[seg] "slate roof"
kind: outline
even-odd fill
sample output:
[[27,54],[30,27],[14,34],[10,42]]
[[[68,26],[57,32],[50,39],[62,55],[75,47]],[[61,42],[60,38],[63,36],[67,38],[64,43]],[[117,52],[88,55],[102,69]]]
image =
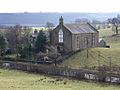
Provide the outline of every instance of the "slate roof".
[[85,33],[93,33],[98,32],[94,27],[87,23],[85,24],[64,24],[64,25],[70,32],[74,34]]

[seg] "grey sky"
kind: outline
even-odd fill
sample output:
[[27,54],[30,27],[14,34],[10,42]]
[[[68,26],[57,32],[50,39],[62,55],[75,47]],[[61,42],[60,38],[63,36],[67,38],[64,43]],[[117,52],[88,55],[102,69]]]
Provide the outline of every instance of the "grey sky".
[[11,12],[26,12],[24,11],[31,12],[41,12],[39,11],[44,12],[120,12],[120,0],[0,0],[0,13],[6,12],[10,13]]

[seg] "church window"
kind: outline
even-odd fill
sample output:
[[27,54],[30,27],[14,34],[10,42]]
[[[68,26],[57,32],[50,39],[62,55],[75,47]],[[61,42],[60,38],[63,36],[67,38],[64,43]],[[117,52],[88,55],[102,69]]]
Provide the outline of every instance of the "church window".
[[63,43],[63,32],[60,28],[59,33],[59,43]]

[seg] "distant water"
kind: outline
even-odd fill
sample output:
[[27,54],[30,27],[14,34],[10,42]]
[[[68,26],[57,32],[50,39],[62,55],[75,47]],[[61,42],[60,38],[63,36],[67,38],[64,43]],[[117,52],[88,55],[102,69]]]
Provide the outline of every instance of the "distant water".
[[[19,24],[20,25],[22,26],[35,27],[45,27],[45,25],[39,24]],[[2,26],[9,26],[7,27],[11,26],[14,26],[18,24],[0,24]]]

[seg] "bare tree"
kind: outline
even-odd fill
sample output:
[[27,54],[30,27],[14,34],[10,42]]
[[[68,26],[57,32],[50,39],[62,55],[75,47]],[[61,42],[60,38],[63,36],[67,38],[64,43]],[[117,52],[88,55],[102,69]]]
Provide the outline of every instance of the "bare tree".
[[18,49],[19,41],[19,40],[21,36],[20,35],[22,27],[20,25],[16,25],[16,26],[8,28],[8,31],[7,29],[5,35],[9,44],[9,46],[8,44],[9,48],[11,48],[12,51],[16,53],[18,52],[17,49]]
[[115,34],[118,35],[119,30],[118,26],[119,28],[120,20],[117,18],[113,18],[112,21],[113,27],[113,31],[115,31]]
[[30,37],[31,33],[30,35],[32,29],[26,26],[25,25],[22,29],[21,36],[22,36],[21,39],[22,45],[26,46],[30,45]]
[[8,31],[7,29],[5,34],[7,39],[7,40],[9,44],[9,49],[10,47],[12,51],[18,55],[18,54],[19,50],[18,52],[20,46],[21,47],[28,46],[30,44],[29,40],[31,29],[25,26],[26,27],[19,26],[21,25],[16,25],[16,26],[8,28]]
[[54,24],[50,22],[47,22],[46,24],[46,28],[50,29],[54,27]]

